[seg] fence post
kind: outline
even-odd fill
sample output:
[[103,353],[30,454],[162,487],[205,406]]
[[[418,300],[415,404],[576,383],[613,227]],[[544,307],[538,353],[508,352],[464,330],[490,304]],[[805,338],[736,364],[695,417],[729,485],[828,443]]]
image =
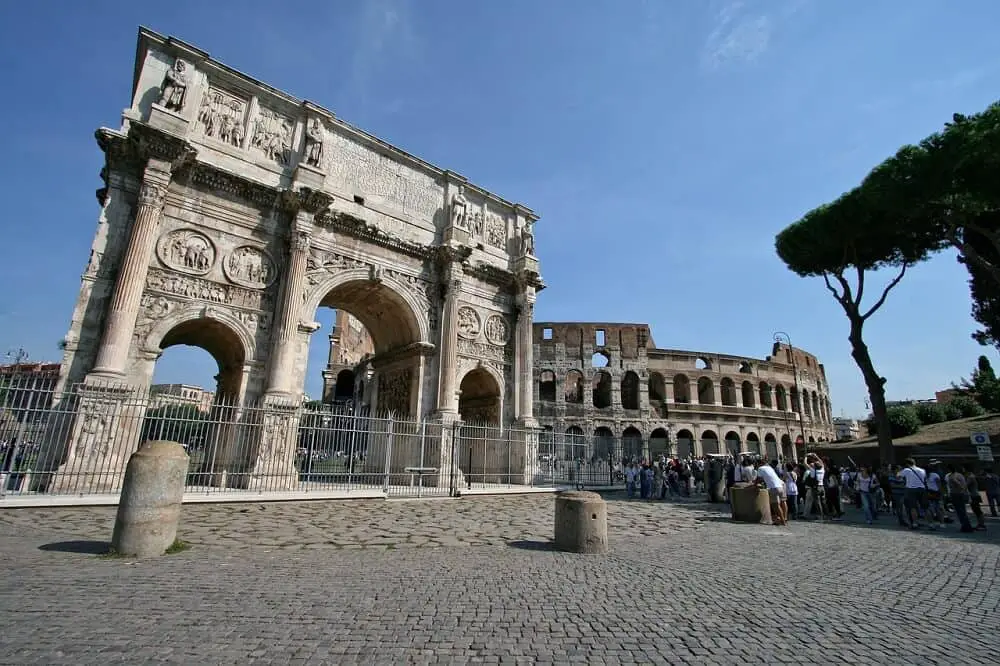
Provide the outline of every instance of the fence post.
[[449,495],[454,496],[457,494],[457,486],[455,478],[455,471],[458,464],[456,456],[457,448],[458,430],[458,422],[451,423],[452,429],[450,447],[451,447],[450,462],[450,472]]
[[387,422],[387,442],[385,458],[384,476],[384,490],[388,495],[390,482],[390,476],[391,460],[394,436],[393,434],[394,426],[392,413],[390,412]]

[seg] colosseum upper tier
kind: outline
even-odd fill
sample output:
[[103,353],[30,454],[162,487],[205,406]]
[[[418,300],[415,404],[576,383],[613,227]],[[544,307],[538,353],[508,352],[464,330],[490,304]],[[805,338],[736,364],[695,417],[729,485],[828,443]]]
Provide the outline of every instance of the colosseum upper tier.
[[656,348],[648,325],[631,323],[534,322],[534,414],[549,437],[568,442],[574,441],[593,452],[620,442],[625,457],[646,457],[666,453],[682,456],[737,451],[750,451],[792,458],[792,443],[827,441],[834,439],[829,391],[823,366],[811,353],[776,342],[769,357],[758,359],[715,353]]

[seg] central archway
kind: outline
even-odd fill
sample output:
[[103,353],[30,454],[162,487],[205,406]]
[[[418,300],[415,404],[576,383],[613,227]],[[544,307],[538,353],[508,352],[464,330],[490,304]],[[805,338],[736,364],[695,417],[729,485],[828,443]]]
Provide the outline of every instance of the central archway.
[[[336,336],[330,335],[329,357],[324,372],[331,381],[344,370],[350,370],[356,379],[364,377],[351,389],[358,407],[406,418],[418,418],[434,407],[433,401],[422,394],[420,376],[437,368],[429,368],[424,358],[435,348],[429,342],[428,307],[400,282],[376,271],[359,269],[339,270],[333,275],[318,267],[310,276],[315,286],[307,293],[302,311],[304,326],[306,348],[301,356],[309,358],[309,336],[319,331],[318,310],[322,307],[338,311],[338,329],[344,329],[343,321],[351,321],[361,326],[364,331],[340,330]],[[314,381],[322,374],[311,368],[306,371],[304,362],[298,386]],[[335,390],[324,381],[323,395],[335,396],[346,392],[346,378],[343,389]]]

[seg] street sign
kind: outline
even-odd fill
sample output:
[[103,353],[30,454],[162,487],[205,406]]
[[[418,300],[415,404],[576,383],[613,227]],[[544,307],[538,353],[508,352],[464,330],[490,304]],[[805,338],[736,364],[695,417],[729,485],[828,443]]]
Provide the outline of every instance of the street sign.
[[988,445],[983,446],[977,446],[977,452],[979,461],[984,462],[994,462],[994,456],[993,458],[992,448]]
[[991,442],[989,434],[985,432],[977,432],[971,434],[970,439],[972,444],[977,446],[981,446],[985,445],[989,446]]

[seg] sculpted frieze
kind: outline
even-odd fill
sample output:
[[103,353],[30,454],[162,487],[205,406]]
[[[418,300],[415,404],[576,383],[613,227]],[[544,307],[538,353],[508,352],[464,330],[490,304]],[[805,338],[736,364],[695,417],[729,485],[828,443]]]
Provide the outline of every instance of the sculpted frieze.
[[378,378],[378,386],[377,397],[379,410],[405,416],[410,410],[410,389],[413,373],[411,368],[400,369],[380,372]]
[[258,289],[265,288],[273,283],[278,273],[275,262],[267,253],[260,249],[252,246],[242,246],[237,248],[228,255],[223,263],[223,269],[228,279],[238,285]]
[[203,97],[197,118],[197,122],[204,135],[236,147],[241,147],[243,143],[245,118],[248,105],[246,101],[232,94],[211,86]]
[[193,229],[177,229],[163,234],[158,241],[156,248],[157,254],[163,264],[176,270],[194,275],[203,275],[210,271],[215,262],[216,252],[214,245],[207,236]]
[[225,285],[199,278],[175,274],[157,269],[151,269],[147,278],[147,289],[154,292],[171,295],[179,296],[184,298],[228,305],[239,308],[270,311],[274,307],[272,294],[264,291],[249,289],[232,285]]
[[381,198],[403,212],[430,220],[443,205],[443,192],[430,176],[419,172],[346,137],[332,132],[328,137],[323,151],[327,154],[330,176],[339,181],[348,189],[370,196]]
[[289,164],[292,151],[292,138],[294,123],[290,118],[268,108],[261,107],[253,123],[250,144],[251,149],[262,155],[267,159],[283,166]]
[[467,339],[474,339],[479,336],[481,329],[481,320],[479,315],[474,308],[467,306],[463,306],[458,309],[457,316],[457,325],[458,335]]
[[459,354],[465,356],[486,361],[493,361],[500,364],[507,365],[511,364],[512,360],[510,355],[507,351],[506,347],[500,347],[489,344],[459,338],[457,345],[457,350]]
[[484,329],[486,339],[490,342],[496,345],[503,346],[508,342],[510,335],[510,327],[505,317],[498,314],[492,314],[486,320]]
[[141,297],[139,312],[133,334],[136,339],[143,340],[157,323],[175,309],[178,305],[177,301],[168,297],[147,293]]

